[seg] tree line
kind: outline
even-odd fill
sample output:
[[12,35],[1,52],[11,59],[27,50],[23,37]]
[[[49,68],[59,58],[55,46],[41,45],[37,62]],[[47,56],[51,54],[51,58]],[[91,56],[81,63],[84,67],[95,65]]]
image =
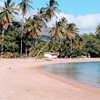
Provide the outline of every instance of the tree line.
[[[55,52],[59,53],[58,57],[62,58],[77,57],[84,57],[89,55],[92,57],[100,57],[100,24],[97,26],[96,31],[95,33],[91,34],[85,34],[81,35],[79,34],[79,30],[76,25],[75,23],[68,23],[68,22],[65,17],[61,19],[57,22],[55,24],[48,33],[47,39],[42,39],[41,36],[42,36],[41,33],[43,27],[44,29],[48,28],[46,24],[56,15],[56,12],[59,12],[58,5],[59,5],[57,1],[55,0],[50,0],[48,3],[47,7],[43,7],[40,9],[39,9],[37,14],[29,17],[27,18],[25,17],[29,9],[33,9],[33,7],[31,5],[32,1],[30,0],[21,0],[21,1],[18,5],[14,2],[12,0],[8,0],[6,1],[5,1],[3,6],[0,6],[0,51],[1,49],[0,53],[1,57],[33,57],[37,58],[38,57],[42,58],[45,51],[46,52]],[[15,16],[18,14],[19,14],[20,11],[22,13],[23,21],[17,21]]]

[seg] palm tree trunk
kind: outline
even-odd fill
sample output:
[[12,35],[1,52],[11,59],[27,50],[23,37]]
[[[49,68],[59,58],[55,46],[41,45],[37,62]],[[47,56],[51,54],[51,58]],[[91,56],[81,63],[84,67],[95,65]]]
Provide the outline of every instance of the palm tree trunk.
[[73,44],[72,43],[72,38],[71,41],[71,45],[70,43],[71,47],[71,56],[69,57],[72,57],[72,48]]
[[1,51],[1,58],[3,58],[4,46],[4,30],[3,28],[2,35],[2,40]]
[[40,54],[45,47],[51,42],[49,40],[40,50],[34,58],[36,59]]
[[21,39],[21,50],[20,51],[21,57],[22,59],[23,49],[23,32],[24,24],[22,22],[22,28]]
[[23,47],[22,40],[23,42],[22,37],[21,35],[21,52],[20,50],[21,57],[22,59],[22,49]]
[[22,35],[21,37],[21,51],[20,49],[21,59],[22,57]]
[[32,52],[33,47],[35,49],[38,42],[38,39],[36,39],[35,45],[32,45],[30,49],[29,55],[31,58]]
[[26,45],[26,51],[25,49],[26,55],[26,59],[28,57],[28,53],[26,52],[28,52],[27,47]]

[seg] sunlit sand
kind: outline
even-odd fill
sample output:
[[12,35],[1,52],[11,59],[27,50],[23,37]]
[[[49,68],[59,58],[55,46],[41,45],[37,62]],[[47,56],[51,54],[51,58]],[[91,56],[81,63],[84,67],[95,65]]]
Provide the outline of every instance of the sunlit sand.
[[42,60],[37,59],[37,60],[31,58],[29,59],[0,59],[0,100],[100,100],[100,89],[98,89],[83,85],[79,83],[70,81],[54,75],[48,73],[41,70],[40,67],[49,64],[63,63],[72,62],[77,62],[96,61],[100,61],[100,58],[96,59],[95,58],[91,59],[92,58],[74,59],[40,59]]

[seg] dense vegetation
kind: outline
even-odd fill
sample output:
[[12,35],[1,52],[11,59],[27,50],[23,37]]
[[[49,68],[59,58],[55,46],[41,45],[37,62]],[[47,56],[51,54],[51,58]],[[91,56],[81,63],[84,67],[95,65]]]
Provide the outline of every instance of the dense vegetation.
[[[59,56],[58,57],[62,58],[67,57],[65,58],[72,57],[83,57],[87,56],[96,57],[100,57],[100,25],[97,26],[96,31],[95,33],[89,34],[85,34],[81,35],[79,34],[79,30],[75,24],[73,23],[68,23],[66,19],[64,18],[63,18],[54,24],[56,25],[52,27],[50,31],[48,31],[48,36],[47,34],[41,35],[41,30],[44,29],[48,28],[46,24],[48,22],[52,19],[55,14],[55,12],[58,12],[59,10],[57,1],[53,0],[50,0],[47,7],[43,7],[39,10],[37,15],[34,15],[26,19],[25,17],[28,10],[28,9],[32,9],[34,8],[30,5],[32,1],[28,0],[21,0],[17,7],[16,4],[11,1],[13,0],[8,0],[4,3],[4,7],[0,7],[0,52],[1,57],[41,57],[39,58],[43,57],[43,53],[46,52],[55,52],[59,53]],[[15,19],[16,13],[17,15],[19,11],[21,12],[23,17],[23,21],[19,22],[16,20]]]

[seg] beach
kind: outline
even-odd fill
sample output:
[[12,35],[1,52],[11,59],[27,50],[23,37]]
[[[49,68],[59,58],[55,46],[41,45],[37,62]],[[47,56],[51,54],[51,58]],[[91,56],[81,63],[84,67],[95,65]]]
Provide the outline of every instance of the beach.
[[71,63],[93,61],[100,61],[100,58],[85,58],[67,59],[37,59],[30,58],[26,59],[0,59],[0,100],[100,100],[100,89],[85,85],[84,85],[80,83],[65,79],[59,76],[54,75],[50,73],[44,71],[40,68],[42,67],[49,64],[66,63]]

